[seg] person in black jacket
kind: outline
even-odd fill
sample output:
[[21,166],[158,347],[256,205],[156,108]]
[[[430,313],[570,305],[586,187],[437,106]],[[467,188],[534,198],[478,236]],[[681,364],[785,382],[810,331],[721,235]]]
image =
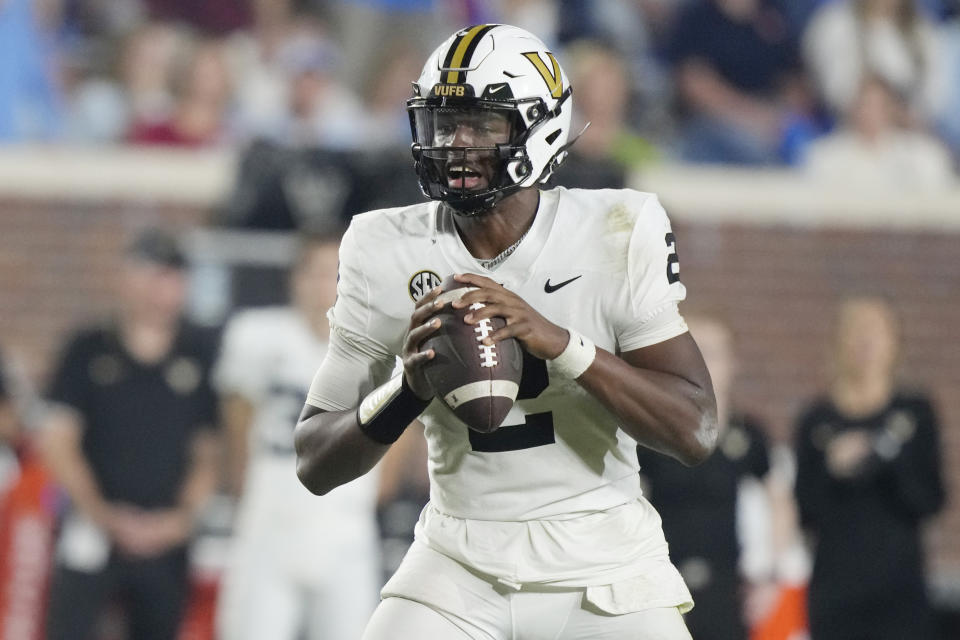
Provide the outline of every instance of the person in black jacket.
[[216,401],[208,379],[216,344],[181,319],[186,293],[185,260],[174,239],[164,232],[147,231],[129,247],[120,270],[117,310],[110,321],[77,332],[65,348],[46,396],[51,406],[43,423],[39,441],[44,461],[71,499],[58,540],[47,618],[47,640],[90,640],[104,608],[119,597],[127,614],[131,640],[174,640],[188,595],[187,548],[197,515],[217,482]]
[[924,395],[899,388],[894,377],[899,345],[899,324],[890,303],[877,297],[848,298],[840,307],[837,330],[835,376],[826,395],[811,402],[798,419],[796,434],[798,463],[796,493],[802,524],[814,537],[814,567],[809,589],[809,614],[812,640],[921,640],[935,637],[933,617],[925,591],[924,565],[919,528],[922,521],[937,512],[944,502],[936,417],[930,401]]

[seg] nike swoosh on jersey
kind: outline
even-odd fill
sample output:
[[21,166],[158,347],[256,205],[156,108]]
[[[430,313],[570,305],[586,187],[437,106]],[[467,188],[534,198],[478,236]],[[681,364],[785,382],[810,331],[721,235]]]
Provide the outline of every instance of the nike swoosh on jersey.
[[546,293],[550,293],[554,292],[572,282],[582,277],[582,274],[562,282],[555,285],[551,285],[549,277],[544,286],[544,290]]

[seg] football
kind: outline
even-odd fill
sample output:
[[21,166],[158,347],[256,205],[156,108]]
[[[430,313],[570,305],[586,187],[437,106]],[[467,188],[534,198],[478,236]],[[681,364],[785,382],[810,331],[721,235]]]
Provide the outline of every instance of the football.
[[[523,360],[522,348],[516,339],[509,338],[489,346],[482,344],[483,339],[505,325],[505,320],[500,317],[487,318],[476,324],[465,324],[464,317],[471,309],[482,308],[482,304],[455,310],[449,303],[437,315],[442,325],[423,343],[422,349],[434,349],[435,355],[424,367],[424,373],[436,397],[470,428],[483,433],[493,432],[501,425],[514,403],[522,374]],[[459,282],[450,277],[443,279],[441,299],[451,303],[475,288]]]

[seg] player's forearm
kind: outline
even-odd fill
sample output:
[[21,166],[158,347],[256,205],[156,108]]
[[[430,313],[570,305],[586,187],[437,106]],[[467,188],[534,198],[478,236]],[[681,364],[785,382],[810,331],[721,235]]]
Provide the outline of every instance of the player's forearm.
[[361,431],[357,421],[357,411],[353,409],[342,411],[323,411],[307,404],[295,431],[295,446],[297,457],[297,475],[303,485],[315,495],[324,495],[336,487],[356,479],[371,470],[390,447],[374,441]]
[[576,380],[622,420],[622,428],[641,444],[671,456],[688,465],[700,464],[711,454],[716,445],[718,430],[715,401],[710,390],[674,374],[635,367],[609,352],[598,348],[596,357],[591,366]]

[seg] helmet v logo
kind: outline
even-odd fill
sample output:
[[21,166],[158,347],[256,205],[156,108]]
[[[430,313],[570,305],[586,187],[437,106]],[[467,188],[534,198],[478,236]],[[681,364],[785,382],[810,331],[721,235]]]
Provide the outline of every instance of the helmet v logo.
[[547,52],[547,56],[552,64],[552,70],[548,68],[538,52],[528,52],[523,54],[533,65],[543,78],[553,98],[560,98],[562,94],[562,77],[559,64],[552,53]]

